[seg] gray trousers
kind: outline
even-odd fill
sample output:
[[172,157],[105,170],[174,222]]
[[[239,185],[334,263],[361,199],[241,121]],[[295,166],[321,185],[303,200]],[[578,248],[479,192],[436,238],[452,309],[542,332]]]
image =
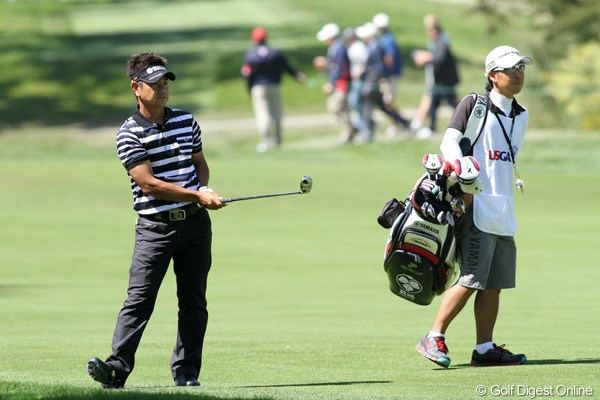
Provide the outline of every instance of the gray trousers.
[[119,314],[112,342],[112,353],[105,362],[115,369],[116,380],[124,383],[134,367],[136,350],[153,311],[160,286],[172,259],[176,279],[178,303],[178,327],[175,347],[172,354],[171,367],[173,377],[184,374],[198,377],[201,368],[202,352],[208,317],[206,296],[207,277],[211,266],[211,245],[212,235],[210,218],[206,209],[200,209],[197,213],[183,221],[175,222],[160,222],[141,217],[136,221],[136,237],[130,272],[128,295]]
[[494,289],[505,289],[514,288],[516,284],[516,244],[513,236],[501,236],[481,231],[476,226],[473,220],[473,208],[471,204],[460,219],[458,225],[459,241],[462,257],[461,274],[458,283],[465,287],[479,290]]

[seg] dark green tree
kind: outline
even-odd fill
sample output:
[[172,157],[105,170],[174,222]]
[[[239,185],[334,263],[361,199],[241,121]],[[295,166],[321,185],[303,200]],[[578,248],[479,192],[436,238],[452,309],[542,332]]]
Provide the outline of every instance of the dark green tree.
[[547,67],[553,60],[563,58],[566,52],[576,46],[590,42],[600,42],[600,3],[596,0],[529,0],[530,5],[534,8],[538,23],[543,31],[543,48],[538,51],[536,56],[542,65]]
[[555,127],[566,127],[593,130],[600,130],[600,119],[597,115],[600,108],[599,84],[600,72],[600,1],[593,0],[479,0],[473,8],[475,13],[481,13],[487,20],[487,35],[493,37],[498,30],[511,27],[511,15],[517,12],[529,14],[534,28],[541,35],[539,44],[533,45],[532,54],[535,60],[537,73],[531,85],[539,94],[540,108],[545,114],[553,117],[544,119],[543,123]]

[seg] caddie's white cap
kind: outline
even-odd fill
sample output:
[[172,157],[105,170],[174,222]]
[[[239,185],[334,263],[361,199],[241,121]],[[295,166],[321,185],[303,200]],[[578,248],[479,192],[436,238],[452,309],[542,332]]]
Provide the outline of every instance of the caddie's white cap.
[[329,23],[324,25],[321,29],[316,35],[317,40],[323,42],[336,37],[340,35],[340,29],[338,25],[334,23]]
[[363,25],[357,28],[355,32],[357,37],[361,39],[368,39],[376,36],[377,32],[377,28],[376,27],[373,23],[368,22]]
[[507,46],[499,46],[491,51],[487,56],[485,62],[485,76],[487,76],[489,72],[499,69],[503,69],[512,67],[520,63],[528,65],[533,63],[533,60],[528,56],[521,56],[520,52],[513,47]]
[[384,13],[377,13],[373,18],[373,24],[378,28],[387,28],[389,25],[390,20],[388,15]]

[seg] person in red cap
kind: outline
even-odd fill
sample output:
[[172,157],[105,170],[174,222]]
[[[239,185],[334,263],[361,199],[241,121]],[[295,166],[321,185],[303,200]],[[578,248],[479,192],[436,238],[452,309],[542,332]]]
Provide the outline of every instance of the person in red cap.
[[282,111],[281,79],[284,72],[294,77],[298,81],[303,83],[306,79],[305,75],[291,66],[282,52],[277,49],[267,46],[267,30],[262,27],[257,27],[252,30],[250,37],[256,45],[245,54],[241,72],[246,80],[251,97],[255,117],[261,140],[257,146],[257,151],[263,152],[280,147],[282,142],[282,131],[281,127]]

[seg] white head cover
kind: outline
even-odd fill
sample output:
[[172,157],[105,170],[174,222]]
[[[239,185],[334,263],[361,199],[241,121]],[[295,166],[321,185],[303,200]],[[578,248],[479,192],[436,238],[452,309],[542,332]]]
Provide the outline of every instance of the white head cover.
[[480,174],[480,166],[474,157],[470,156],[465,156],[453,161],[454,172],[459,183],[461,190],[466,193],[475,194],[479,194],[483,189],[483,183]]
[[468,184],[474,181],[480,174],[480,167],[478,163],[474,157],[470,156],[464,156],[453,161],[453,166],[458,178],[459,183]]

